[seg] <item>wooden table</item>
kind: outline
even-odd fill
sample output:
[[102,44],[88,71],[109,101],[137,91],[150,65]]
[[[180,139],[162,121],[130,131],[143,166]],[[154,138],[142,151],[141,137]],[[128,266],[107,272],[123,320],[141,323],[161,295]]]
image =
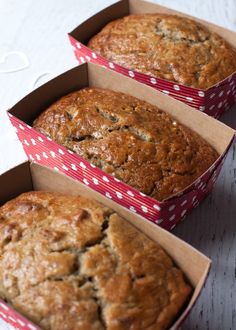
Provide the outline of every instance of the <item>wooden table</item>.
[[[6,117],[5,110],[36,87],[76,64],[66,34],[79,23],[103,7],[116,1],[106,0],[95,1],[91,0],[47,0],[35,1],[31,0],[17,1],[0,0],[0,109],[1,113],[0,126],[0,173],[16,165],[26,158],[22,149]],[[211,272],[204,291],[182,329],[197,329],[232,330],[236,329],[236,312],[235,307],[236,275],[236,157],[236,143],[230,151],[213,193],[180,225],[173,232],[210,257],[213,261]],[[207,0],[203,1],[197,0],[160,0],[156,2],[216,23],[236,31],[236,0]],[[221,119],[227,124],[236,129],[236,106]]]

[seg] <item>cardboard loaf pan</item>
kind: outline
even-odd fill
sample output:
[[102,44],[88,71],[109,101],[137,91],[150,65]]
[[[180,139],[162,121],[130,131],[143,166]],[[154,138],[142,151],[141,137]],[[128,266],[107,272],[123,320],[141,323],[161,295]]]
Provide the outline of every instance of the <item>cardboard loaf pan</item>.
[[69,34],[69,38],[76,57],[78,62],[81,63],[88,61],[99,64],[133,78],[141,82],[149,85],[156,89],[168,94],[189,105],[214,117],[218,118],[236,102],[236,71],[222,81],[207,89],[201,89],[189,87],[178,83],[140,73],[130,69],[109,61],[90,49],[86,46],[89,40],[102,29],[105,25],[113,20],[123,17],[130,14],[155,13],[160,13],[174,15],[191,18],[207,27],[221,36],[236,49],[236,33],[227,29],[186,14],[149,2],[141,0],[121,0],[99,12],[78,26]]
[[[34,190],[54,191],[74,195],[81,195],[86,197],[95,199],[101,203],[113,209],[122,216],[152,239],[160,244],[171,257],[174,261],[183,271],[194,289],[191,299],[179,317],[171,328],[172,330],[177,329],[184,320],[192,308],[202,289],[208,274],[211,262],[208,258],[189,245],[163,229],[147,221],[142,217],[134,214],[113,201],[106,198],[90,188],[71,178],[53,170],[34,163],[26,162],[14,168],[0,176],[0,186],[5,188],[0,190],[0,205],[24,192]],[[38,328],[16,312],[2,301],[0,303],[0,318],[7,324],[9,324],[20,330],[32,330]]]
[[[79,180],[102,194],[167,229],[171,229],[195,207],[201,202],[212,189],[233,139],[234,131],[230,128],[205,114],[196,111],[184,104],[147,86],[113,71],[89,63],[78,66],[50,81],[27,96],[13,107],[9,112],[11,120],[29,158],[42,164],[57,168],[70,176]],[[126,93],[137,97],[157,106],[171,115],[180,122],[196,132],[211,144],[218,152],[220,156],[214,164],[197,180],[183,191],[165,201],[160,202],[140,192],[90,164],[82,158],[49,139],[31,127],[33,120],[44,110],[56,100],[62,96],[86,86],[106,88]]]

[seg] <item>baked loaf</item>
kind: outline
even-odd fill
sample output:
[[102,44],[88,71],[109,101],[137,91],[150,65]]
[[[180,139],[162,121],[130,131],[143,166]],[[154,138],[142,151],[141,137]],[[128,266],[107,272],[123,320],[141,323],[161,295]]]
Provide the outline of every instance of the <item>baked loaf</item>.
[[133,70],[156,77],[162,78],[182,84],[198,88],[205,89],[219,82],[228,76],[236,70],[236,50],[222,38],[194,20],[178,16],[162,14],[140,14],[136,15],[130,15],[120,19],[111,22],[89,41],[88,47],[109,60],[120,65]]
[[93,201],[82,197],[74,197],[57,193],[41,192],[34,191],[25,193],[10,201],[0,208],[0,296],[8,301],[18,311],[44,329],[57,330],[98,330],[102,329],[115,330],[140,330],[145,329],[152,330],[167,329],[176,317],[187,300],[191,291],[190,287],[185,281],[181,270],[177,269],[161,247],[131,225],[112,210]]
[[60,144],[70,149],[103,170],[144,193],[153,197],[158,200],[163,200],[184,189],[209,168],[217,158],[217,152],[199,136],[182,125],[166,113],[156,107],[129,95],[103,89],[93,88],[85,88],[61,98],[51,106],[36,119],[33,126]]

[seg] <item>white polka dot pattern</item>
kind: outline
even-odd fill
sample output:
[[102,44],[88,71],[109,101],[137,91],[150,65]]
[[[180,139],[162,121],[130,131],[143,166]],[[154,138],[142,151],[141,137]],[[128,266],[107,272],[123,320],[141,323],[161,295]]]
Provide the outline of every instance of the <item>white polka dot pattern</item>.
[[153,206],[154,209],[160,211],[161,209],[161,207],[159,205],[155,204]]
[[135,213],[136,213],[136,210],[134,206],[130,206],[129,209],[131,211]]
[[28,146],[30,145],[27,140],[24,140],[23,143]]
[[155,220],[155,223],[159,225],[163,222],[163,219],[162,219]]
[[112,197],[110,193],[108,192],[106,192],[105,195],[107,198],[112,199]]
[[77,171],[77,168],[75,164],[71,164],[71,166],[72,170]]
[[[140,215],[160,226],[169,230],[173,230],[178,223],[183,220],[192,209],[198,206],[201,201],[212,188],[222,166],[222,163],[226,156],[227,149],[220,160],[205,173],[200,179],[196,181],[191,190],[186,193],[183,193],[168,202],[159,203],[148,196],[135,190],[103,172],[95,167],[91,167],[87,162],[71,152],[60,148],[55,142],[44,139],[40,139],[41,135],[33,129],[27,128],[27,125],[22,124],[24,129],[19,129],[17,134],[23,144],[25,150],[30,159],[35,160],[41,164],[49,166],[57,170],[63,171],[70,176],[80,181],[106,196],[107,198],[112,199],[127,208],[131,211]],[[5,304],[0,310],[0,318],[10,324],[12,329],[27,330],[34,330],[38,328],[24,320],[21,316],[15,315],[13,310],[9,316],[9,311]],[[12,116],[12,123],[17,128],[20,121]]]
[[62,167],[65,171],[69,171],[69,168],[65,165],[63,163]]
[[[225,154],[203,175],[187,190],[178,193],[171,201],[159,202],[139,191],[123,183],[118,179],[104,172],[72,152],[58,145],[54,142],[14,117],[10,117],[14,127],[18,130],[17,135],[23,143],[23,146],[30,160],[31,160],[58,170],[90,187],[92,189],[115,201],[132,211],[161,226],[166,229],[171,230],[172,227],[177,224],[195,207],[199,204],[202,200],[211,190],[219,173],[220,165]],[[218,116],[226,104],[230,106],[230,101],[226,102],[225,98],[227,91],[222,94],[219,103],[218,101],[221,90],[215,91],[214,92],[214,98],[210,98],[213,92],[196,90],[194,95],[189,96],[185,86],[175,84],[170,85],[166,84],[161,90],[168,91],[170,95],[181,93],[185,94],[184,98],[188,100],[193,106],[197,105],[195,96],[204,103],[207,98],[211,105],[198,104],[198,110],[205,111],[209,111],[209,106],[214,106],[212,114]],[[91,60],[95,58],[91,51],[90,53],[80,53],[79,56],[85,58],[89,56]],[[230,82],[232,83],[230,87],[236,95],[235,78],[233,77]],[[136,80],[139,77],[140,73],[134,73]],[[223,103],[219,109],[218,106],[221,101]],[[159,78],[156,82],[159,88]],[[81,44],[81,50],[85,47]],[[96,60],[100,60],[98,55]],[[104,65],[109,66],[104,61]],[[115,65],[115,70],[117,70],[117,65]],[[229,97],[233,94],[230,92]],[[149,76],[149,83],[151,84]]]
[[[56,143],[52,141],[46,143],[47,147],[38,138],[38,132],[31,130],[31,136],[30,140],[26,132],[21,129],[21,133],[24,137],[20,139],[29,141],[33,138],[34,141],[40,141],[33,146],[28,142],[29,146],[25,145],[29,154],[40,163],[49,165],[59,170],[64,172],[103,194],[108,198],[120,203],[131,211],[139,214],[169,230],[181,220],[192,208],[197,206],[206,193],[207,183],[204,176],[200,179],[196,181],[194,185],[195,189],[186,194],[181,193],[171,202],[159,203],[150,197],[131,188],[127,189],[126,185],[115,178],[107,174],[105,175],[100,169],[91,167],[87,162],[80,157],[68,151],[58,147]],[[213,174],[212,183],[218,174],[212,166],[208,171]],[[59,163],[63,158],[63,164]],[[47,154],[48,159],[44,159]]]
[[183,217],[187,212],[187,210],[185,208],[181,213],[181,217]]
[[133,71],[128,71],[129,76],[133,78],[134,76],[135,78],[135,75]]
[[190,102],[193,102],[193,98],[191,97],[186,97],[186,100]]
[[206,94],[202,91],[199,91],[198,94],[200,97],[204,97],[205,95]]
[[211,105],[209,109],[210,111],[214,109],[215,107],[214,103],[213,105]]
[[34,330],[36,330],[39,329],[34,326],[30,324],[28,324],[29,329]]
[[173,214],[169,219],[169,221],[173,221],[175,218],[175,214]]
[[51,150],[50,153],[52,157],[52,158],[56,158],[56,156],[55,152]]
[[64,155],[65,154],[63,150],[59,148],[58,151],[61,155]]
[[[59,151],[59,146],[42,136],[38,133],[21,123],[23,130],[15,121],[18,135],[21,141],[24,141],[23,145],[26,152],[31,158],[41,164],[56,168],[61,171],[80,181],[114,201],[119,203],[131,211],[140,215],[160,226],[169,230],[173,230],[177,224],[187,216],[193,208],[197,207],[202,200],[212,188],[217,178],[226,155],[222,155],[221,160],[207,171],[193,187],[181,195],[163,203],[159,203],[148,196],[142,196],[139,192],[108,175],[96,168],[89,166],[88,163],[72,153],[63,149],[64,154]],[[210,99],[211,92],[206,91],[204,98],[198,90],[186,91],[184,86],[172,85],[163,86],[159,80],[154,85],[148,78],[147,82],[155,88],[162,90],[167,90],[171,96],[175,95],[180,101],[183,101],[199,110],[218,117],[235,102],[236,91],[235,90],[235,77],[230,79],[229,83],[234,82],[230,87],[228,83],[223,93],[220,97],[221,92],[220,87],[216,90],[214,89],[215,96]],[[37,328],[18,315],[9,311],[9,307],[5,309],[0,307],[0,316],[6,323],[10,325],[10,329],[27,330],[36,330]],[[81,56],[83,61],[87,61],[86,53]],[[87,54],[91,60],[95,59],[92,54]],[[133,78],[137,79],[141,76],[135,73]],[[190,100],[186,100],[186,96],[190,98]],[[173,87],[178,86],[179,90]],[[85,166],[81,165],[82,162]],[[38,137],[41,137],[43,141]]]
[[2,309],[3,309],[7,311],[9,310],[9,307],[3,303],[0,303],[1,310]]
[[109,62],[109,68],[110,68],[114,69],[115,67],[115,65],[111,62]]
[[7,306],[4,302],[0,302],[0,329],[9,330],[40,330],[39,328],[31,323],[22,316],[14,311],[12,308]]
[[123,197],[122,193],[118,192],[116,192],[117,197],[120,199],[124,198]]
[[130,196],[134,197],[134,193],[131,191],[127,191],[127,194]]
[[144,213],[148,213],[148,208],[146,206],[142,205],[141,208]]
[[169,211],[173,211],[175,209],[176,205],[175,204],[171,205],[168,209]]
[[86,165],[82,162],[79,163],[79,164],[81,168],[86,169]]
[[25,323],[18,319],[17,321],[22,327],[25,326]]
[[219,93],[219,97],[222,97],[224,93],[224,91],[222,91]]
[[180,86],[179,85],[175,85],[173,86],[174,90],[179,91],[180,90]]
[[[151,77],[147,75],[127,69],[121,66],[108,61],[106,59],[92,51],[88,48],[74,39],[70,36],[71,45],[74,47],[75,52],[74,52],[77,59],[80,64],[84,63],[87,61],[91,61],[102,66],[102,67],[111,69],[130,77],[140,82],[151,86],[156,89],[181,101],[195,108],[199,111],[204,112],[213,117],[218,118],[236,102],[236,72],[218,84],[206,90],[201,90],[186,86],[177,84],[160,78]],[[224,100],[228,102],[223,103]]]
[[155,84],[153,85],[157,84],[157,80],[156,79],[152,77],[151,79],[150,77],[150,79],[151,84]]
[[141,192],[139,192],[140,196],[144,197],[148,196],[147,195]]
[[92,180],[95,185],[99,185],[99,183],[98,179],[94,178],[92,178]]
[[102,178],[105,182],[109,183],[107,182],[110,182],[108,178],[105,176],[103,176]]
[[84,177],[83,182],[87,185],[89,185],[89,183],[87,179],[85,178]]

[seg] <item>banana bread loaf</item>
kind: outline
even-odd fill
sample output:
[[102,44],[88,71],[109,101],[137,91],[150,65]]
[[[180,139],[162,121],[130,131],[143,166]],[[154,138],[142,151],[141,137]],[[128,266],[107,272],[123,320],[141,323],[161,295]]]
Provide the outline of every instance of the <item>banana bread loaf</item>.
[[81,197],[77,197],[55,193],[33,191],[25,193],[3,205],[0,209],[0,297],[9,302],[14,308],[43,329],[52,330],[121,330],[130,329],[139,330],[143,329],[156,330],[167,329],[178,315],[191,293],[191,288],[186,282],[182,272],[175,266],[170,258],[159,245],[150,239],[110,209],[94,201]]
[[162,14],[138,14],[124,17],[111,22],[89,41],[88,47],[109,60],[130,69],[159,78],[165,79],[196,88],[206,89],[219,82],[228,76],[236,70],[236,50],[221,37],[194,20],[178,16]]
[[212,165],[217,158],[218,154],[210,145],[194,132],[183,126],[169,115],[156,107],[129,95],[120,93],[105,89],[91,88],[85,88],[61,98],[40,115],[34,122],[33,126],[57,142],[72,150],[103,170],[144,193],[161,201],[182,190],[188,186]]

